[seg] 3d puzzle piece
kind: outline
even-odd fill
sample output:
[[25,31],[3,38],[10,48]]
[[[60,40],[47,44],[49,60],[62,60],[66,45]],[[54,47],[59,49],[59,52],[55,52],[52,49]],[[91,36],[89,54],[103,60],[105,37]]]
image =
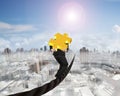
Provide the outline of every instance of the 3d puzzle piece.
[[51,38],[49,41],[49,46],[52,46],[52,49],[56,50],[59,49],[64,51],[67,50],[67,49],[69,45],[72,41],[72,38],[68,37],[68,34],[66,33],[63,34],[57,33],[54,35],[54,38]]

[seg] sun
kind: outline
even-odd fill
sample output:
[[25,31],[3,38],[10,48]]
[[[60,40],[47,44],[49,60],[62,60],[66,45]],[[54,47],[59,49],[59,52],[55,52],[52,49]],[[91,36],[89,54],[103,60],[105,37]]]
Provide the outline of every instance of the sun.
[[73,28],[77,28],[81,26],[82,25],[83,25],[85,17],[84,15],[84,11],[82,6],[80,6],[80,4],[73,2],[69,3],[67,3],[62,6],[59,11],[58,16],[59,24],[63,27],[70,28],[68,29],[75,27]]
[[70,23],[77,22],[78,18],[78,14],[73,10],[71,10],[67,12],[65,17],[68,23],[69,22]]

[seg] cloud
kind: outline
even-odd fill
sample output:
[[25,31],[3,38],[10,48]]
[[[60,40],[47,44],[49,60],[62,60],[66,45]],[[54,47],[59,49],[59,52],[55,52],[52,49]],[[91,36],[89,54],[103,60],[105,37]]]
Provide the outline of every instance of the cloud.
[[[72,42],[70,46],[70,50],[71,49],[75,51],[78,51],[80,48],[84,46],[91,50],[93,50],[95,48],[100,51],[104,50],[105,51],[111,50],[112,51],[116,50],[120,50],[120,39],[113,36],[112,37],[111,39],[111,35],[99,34],[100,33],[93,34],[85,33],[77,32],[79,33],[74,34],[76,33],[68,33],[71,38],[72,38]],[[36,33],[31,35],[31,37],[29,36],[30,37],[23,36],[16,34],[16,36],[12,36],[6,40],[5,38],[0,39],[0,48],[2,48],[2,49],[6,47],[7,47],[11,48],[15,50],[16,48],[20,48],[22,47],[26,49],[36,48],[40,48],[44,46],[44,45],[48,45],[48,43],[49,39],[53,37],[53,35],[57,32],[53,31],[51,32],[49,31],[45,31],[47,32],[42,32]],[[63,33],[65,32],[60,32]]]
[[75,35],[73,33],[72,37],[73,41],[72,40],[71,47],[69,48],[76,50],[78,50],[83,47],[87,47],[88,49],[93,50],[94,48],[100,51],[106,51],[110,50],[111,51],[120,50],[120,39],[115,37],[112,37],[111,39],[111,35],[100,34],[98,33],[94,34],[84,33],[79,33]]
[[12,27],[10,24],[2,22],[0,22],[0,29],[11,29]]
[[[42,33],[35,34],[31,37],[30,38],[27,38],[27,41],[26,42],[28,42],[29,45],[32,45],[34,47],[34,46],[39,46],[39,47],[42,47],[43,45],[49,45],[47,44],[50,38],[52,38],[54,34],[51,32],[46,31],[46,32],[41,32]],[[24,42],[25,42],[25,41]]]
[[109,48],[112,50],[120,50],[120,39],[115,39],[117,40],[113,40],[110,45]]
[[36,30],[38,29],[36,28],[32,25],[23,24],[19,24],[15,25],[3,22],[0,22],[0,32],[3,32],[1,33],[6,32],[24,32]]
[[120,33],[120,26],[118,25],[114,25],[112,31],[113,29],[113,33],[114,32]]
[[47,32],[43,32],[37,33],[35,34],[30,37],[23,37],[18,35],[10,37],[9,39],[10,45],[13,45],[11,47],[14,49],[23,47],[24,48],[28,49],[33,48],[39,48],[45,46],[43,45],[48,45],[48,40],[54,35],[50,32],[45,31]]
[[29,39],[24,38],[21,40],[16,41],[18,42],[13,41],[14,43],[15,48],[19,48],[24,47],[30,44],[28,40]]

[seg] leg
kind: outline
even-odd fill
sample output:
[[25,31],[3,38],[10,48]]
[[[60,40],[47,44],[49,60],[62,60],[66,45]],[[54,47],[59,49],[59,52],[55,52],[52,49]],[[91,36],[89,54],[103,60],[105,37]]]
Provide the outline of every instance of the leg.
[[60,65],[59,69],[55,76],[59,78],[60,77],[62,76],[60,75],[64,75],[67,69],[68,63],[65,57],[66,56],[54,56],[56,60],[57,60]]

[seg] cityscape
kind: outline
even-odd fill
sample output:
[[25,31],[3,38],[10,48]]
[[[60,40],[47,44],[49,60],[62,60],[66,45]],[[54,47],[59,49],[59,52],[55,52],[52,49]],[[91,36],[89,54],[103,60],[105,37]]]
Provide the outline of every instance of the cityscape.
[[[72,60],[75,54],[75,58],[71,69],[68,74],[62,82],[52,90],[42,96],[120,96],[120,33],[120,11],[119,13],[120,5],[120,0],[0,0],[0,96],[6,96],[15,94],[30,91],[38,88],[47,84],[52,81],[56,80],[56,82],[63,80],[55,77],[60,67],[53,54],[55,52],[50,52],[55,48],[55,50],[60,49],[59,43],[63,47],[60,43],[63,39],[59,37],[59,42],[58,46],[53,46],[53,45],[49,43],[49,40],[52,40],[56,33],[65,34],[71,38],[69,46],[68,45],[68,41],[65,42],[64,47],[69,47],[67,52],[65,53],[68,63],[68,67]],[[49,88],[53,87],[51,84]],[[61,57],[57,59],[62,59]],[[52,50],[49,49],[52,48]]]
[[[109,52],[111,51],[103,52],[99,52],[99,51],[95,49],[91,51],[85,47],[83,47],[76,53],[76,57],[72,68],[70,72],[63,82],[54,89],[42,96],[95,96],[119,96],[119,90],[120,86],[119,82],[120,78],[120,53],[119,51]],[[54,76],[57,71],[59,67],[59,63],[58,65],[57,62],[54,58],[51,51],[47,49],[46,45],[42,48],[38,49],[32,49],[28,51],[24,51],[24,50],[25,49],[21,48],[16,49],[16,52],[14,52],[8,48],[5,48],[5,49],[0,55],[0,96],[4,96],[17,93],[22,92],[28,91],[43,85],[52,80],[56,78]],[[70,50],[65,54],[69,64],[71,62],[73,55],[74,57],[74,52]]]

